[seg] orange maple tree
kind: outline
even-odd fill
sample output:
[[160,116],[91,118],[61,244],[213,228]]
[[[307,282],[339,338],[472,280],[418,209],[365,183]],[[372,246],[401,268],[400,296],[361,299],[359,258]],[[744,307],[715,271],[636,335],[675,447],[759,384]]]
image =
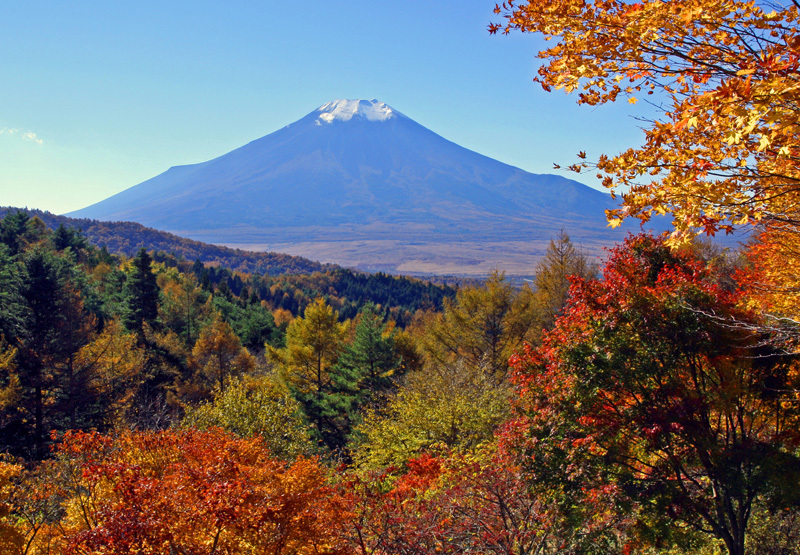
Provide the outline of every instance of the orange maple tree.
[[494,10],[505,17],[505,22],[490,24],[490,33],[519,31],[541,35],[553,45],[537,54],[544,61],[535,79],[547,90],[579,91],[578,103],[595,105],[627,98],[630,103],[649,95],[664,107],[663,117],[650,123],[643,146],[612,156],[601,156],[595,165],[583,162],[571,166],[577,171],[596,166],[605,186],[622,192],[622,207],[607,214],[613,226],[629,216],[647,220],[653,215],[671,213],[674,219],[673,241],[685,240],[699,230],[711,233],[730,230],[734,225],[767,221],[794,228],[800,220],[800,189],[798,105],[800,98],[800,34],[798,30],[799,5],[796,1],[757,2],[742,0],[646,0],[631,2],[624,0],[508,0]]
[[82,491],[93,491],[94,499],[81,505],[80,512],[87,515],[81,528],[66,535],[64,554],[151,554],[176,553],[213,554],[263,553],[286,554],[343,554],[336,534],[340,519],[347,517],[337,495],[326,483],[326,476],[316,460],[301,458],[290,464],[274,459],[261,438],[240,439],[218,430],[200,431],[189,429],[178,431],[128,433],[114,439],[94,433],[72,432],[66,435],[60,447],[62,455],[78,457],[81,462]]

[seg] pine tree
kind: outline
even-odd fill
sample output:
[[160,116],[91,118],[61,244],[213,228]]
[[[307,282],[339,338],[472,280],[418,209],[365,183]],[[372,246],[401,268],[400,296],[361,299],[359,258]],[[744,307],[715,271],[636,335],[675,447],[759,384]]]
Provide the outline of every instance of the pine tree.
[[126,281],[124,289],[124,298],[122,316],[122,322],[129,331],[135,332],[142,338],[145,323],[153,325],[158,317],[158,306],[160,291],[156,279],[151,267],[152,259],[143,247],[132,261],[132,267]]
[[321,396],[320,405],[329,419],[329,442],[341,449],[347,444],[352,428],[360,419],[360,413],[367,407],[376,403],[394,389],[396,373],[402,369],[401,360],[396,351],[394,343],[394,335],[377,312],[372,304],[368,304],[360,311],[352,343],[345,346],[336,364],[330,371],[332,387]]
[[392,390],[395,384],[396,373],[401,369],[401,360],[396,351],[394,343],[394,333],[390,332],[380,315],[376,313],[374,305],[368,304],[360,312],[352,343],[345,347],[337,362],[332,375],[336,392],[351,397],[353,408],[359,408],[370,403],[373,399]]
[[295,319],[289,324],[286,335],[287,346],[282,349],[276,349],[267,345],[268,356],[279,365],[281,374],[294,398],[300,403],[307,419],[314,425],[317,437],[330,450],[335,451],[344,446],[340,443],[341,434],[335,422],[338,413],[338,407],[330,407],[330,394],[333,390],[331,371],[338,359],[347,330],[348,325],[338,322],[338,314],[321,297],[306,307],[303,317]]

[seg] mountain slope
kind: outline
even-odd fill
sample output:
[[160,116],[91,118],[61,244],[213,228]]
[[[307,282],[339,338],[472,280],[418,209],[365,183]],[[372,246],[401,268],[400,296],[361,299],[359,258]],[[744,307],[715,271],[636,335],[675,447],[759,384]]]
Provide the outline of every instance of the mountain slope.
[[212,245],[181,237],[131,222],[105,222],[81,218],[72,218],[34,209],[22,209],[11,207],[0,207],[0,220],[9,212],[21,211],[40,218],[50,229],[55,229],[60,225],[69,228],[80,229],[90,243],[99,247],[105,247],[112,254],[120,254],[130,257],[134,256],[140,248],[173,254],[190,261],[196,260],[231,270],[263,275],[275,276],[289,274],[305,274],[341,269],[336,265],[324,264],[296,256],[272,252],[250,252],[217,245]]
[[[455,145],[381,102],[363,101],[333,101],[282,129],[208,162],[171,168],[164,173],[69,216],[107,220],[128,220],[204,241],[255,248],[272,248],[355,266],[396,270],[410,258],[441,259],[438,248],[450,244],[449,257],[462,250],[468,266],[503,266],[497,246],[492,246],[493,260],[480,253],[482,245],[546,240],[563,228],[592,251],[623,236],[607,229],[603,211],[614,206],[610,196],[560,176],[532,174]],[[317,249],[314,253],[296,252],[305,248]],[[345,252],[351,259],[335,258]]]

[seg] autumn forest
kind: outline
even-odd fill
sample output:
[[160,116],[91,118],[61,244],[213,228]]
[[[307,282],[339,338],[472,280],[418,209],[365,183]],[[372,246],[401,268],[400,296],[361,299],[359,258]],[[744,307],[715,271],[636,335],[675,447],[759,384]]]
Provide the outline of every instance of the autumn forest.
[[[611,226],[630,218],[671,217],[671,231],[659,236],[642,232],[609,249],[601,263],[588,259],[564,232],[554,236],[532,279],[520,285],[497,271],[481,282],[445,283],[253,256],[233,268],[224,250],[203,262],[189,241],[176,254],[153,244],[134,251],[109,251],[110,229],[95,221],[92,239],[77,227],[12,208],[0,219],[0,552],[23,555],[188,554],[504,554],[782,555],[800,553],[800,112],[800,6],[797,2],[509,0],[497,8],[491,34],[530,33],[546,39],[536,80],[545,90],[572,92],[580,105],[646,101],[658,109],[641,146],[591,161],[581,152],[570,170],[600,178],[621,204],[607,214]],[[744,228],[749,240],[738,249],[722,249],[709,238]]]

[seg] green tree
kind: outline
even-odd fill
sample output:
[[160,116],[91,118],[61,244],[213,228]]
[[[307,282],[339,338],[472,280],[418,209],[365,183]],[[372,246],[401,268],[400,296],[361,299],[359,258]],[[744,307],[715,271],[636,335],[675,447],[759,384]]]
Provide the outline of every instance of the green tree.
[[23,329],[25,317],[25,302],[21,294],[21,268],[10,254],[8,246],[0,243],[0,337],[11,338],[16,337]]
[[144,337],[144,324],[152,325],[157,321],[160,292],[155,275],[152,270],[152,259],[143,247],[132,260],[131,268],[128,274],[124,288],[124,300],[122,314],[122,322],[128,330],[137,333],[140,338]]
[[266,344],[280,347],[284,342],[284,335],[276,324],[273,314],[259,302],[252,302],[243,308],[240,317],[233,323],[234,329],[241,339],[243,345],[254,352],[261,352]]
[[50,238],[53,248],[60,251],[70,248],[74,251],[81,249],[85,249],[88,247],[88,243],[86,239],[79,230],[72,228],[68,228],[61,224],[60,223],[58,228],[54,230]]
[[26,212],[18,210],[16,211],[7,213],[0,223],[0,242],[4,243],[8,248],[11,255],[17,255],[24,251],[26,246],[36,241],[37,239],[36,227],[34,222]]
[[255,353],[260,352],[264,349],[266,343],[276,348],[284,345],[284,335],[275,323],[274,317],[270,311],[259,303],[245,304],[236,303],[216,294],[213,299],[213,307],[221,313],[223,317],[233,328],[245,347]]
[[354,331],[353,341],[344,347],[333,372],[333,377],[337,391],[352,397],[353,410],[369,404],[373,400],[394,390],[402,362],[395,349],[393,328],[384,323],[382,318],[376,311],[374,305],[368,304],[360,311]]
[[36,247],[24,252],[22,259],[20,296],[24,299],[25,319],[24,330],[14,338],[14,346],[18,351],[17,366],[23,393],[24,420],[27,424],[35,455],[44,455],[48,418],[53,417],[52,410],[54,403],[58,410],[69,412],[79,400],[82,392],[75,382],[73,365],[75,353],[89,341],[94,325],[94,318],[84,307],[79,287],[78,270],[68,258],[57,255],[40,247]]
[[334,444],[340,449],[346,446],[353,424],[359,421],[361,411],[366,407],[385,399],[395,389],[397,374],[402,369],[401,360],[395,348],[393,330],[383,322],[383,318],[377,314],[373,305],[368,304],[359,312],[352,341],[344,346],[336,363],[330,372],[332,384],[330,390],[323,393],[320,403],[327,415],[329,443]]

